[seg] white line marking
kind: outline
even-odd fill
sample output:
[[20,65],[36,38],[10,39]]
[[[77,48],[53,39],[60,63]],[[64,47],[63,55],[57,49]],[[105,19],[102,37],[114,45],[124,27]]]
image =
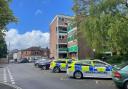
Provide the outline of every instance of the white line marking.
[[12,84],[15,84],[15,80],[14,80],[13,76],[8,67],[7,68],[7,69],[9,76],[10,79]]
[[97,85],[99,83],[97,79],[96,82]]
[[3,71],[4,83],[7,83],[7,79],[6,68],[4,68]]

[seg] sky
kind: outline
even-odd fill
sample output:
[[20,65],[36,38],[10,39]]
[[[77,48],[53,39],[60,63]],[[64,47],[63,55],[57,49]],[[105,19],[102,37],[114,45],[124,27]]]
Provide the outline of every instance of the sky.
[[33,46],[38,46],[45,47],[49,46],[49,25],[52,20],[56,15],[61,14],[72,16],[73,16],[72,5],[73,7],[73,0],[13,0],[11,4],[10,2],[10,7],[12,10],[14,14],[18,19],[18,23],[16,24],[12,24],[12,23],[7,26],[9,30],[6,34],[6,40],[9,49],[24,49]]

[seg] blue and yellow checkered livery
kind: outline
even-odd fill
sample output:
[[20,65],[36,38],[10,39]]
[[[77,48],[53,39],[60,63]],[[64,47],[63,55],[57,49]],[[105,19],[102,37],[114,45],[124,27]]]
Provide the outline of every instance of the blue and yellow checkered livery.
[[[101,66],[94,64],[94,61],[93,60],[89,60],[90,62],[90,64],[84,63],[80,62],[82,63],[76,62],[75,64],[71,64],[68,66],[67,73],[68,75],[73,77],[75,72],[78,71],[80,71],[83,75],[83,77],[91,77],[106,78],[111,78],[111,76],[112,66],[106,63],[103,67],[103,65]],[[102,63],[101,60],[100,62]],[[104,65],[104,62],[103,63]]]
[[50,65],[50,69],[52,69],[52,70],[56,67],[57,67],[61,70],[59,71],[66,71],[66,70],[68,66],[68,64],[73,63],[73,61],[71,60],[64,59],[66,60],[56,60],[52,61]]

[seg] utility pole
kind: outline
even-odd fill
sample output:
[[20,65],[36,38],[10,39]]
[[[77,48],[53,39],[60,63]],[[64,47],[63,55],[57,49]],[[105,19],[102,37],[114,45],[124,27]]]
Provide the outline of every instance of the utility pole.
[[9,64],[10,51],[10,43],[9,41],[7,48],[7,58]]

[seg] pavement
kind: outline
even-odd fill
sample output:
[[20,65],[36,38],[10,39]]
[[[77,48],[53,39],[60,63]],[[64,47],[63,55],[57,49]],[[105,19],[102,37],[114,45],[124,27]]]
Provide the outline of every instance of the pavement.
[[108,79],[95,79],[91,78],[79,79],[79,80],[71,78],[68,78],[64,72],[62,73],[51,73],[51,71],[49,70],[43,70],[34,67],[34,64],[30,63],[26,63],[28,64],[10,64],[2,70],[0,72],[0,76],[3,76],[3,78],[1,77],[0,81],[1,81],[14,85],[18,86],[23,89],[117,89],[115,85],[112,80]]
[[6,83],[0,83],[0,89],[21,89],[21,88],[15,85],[10,84]]

